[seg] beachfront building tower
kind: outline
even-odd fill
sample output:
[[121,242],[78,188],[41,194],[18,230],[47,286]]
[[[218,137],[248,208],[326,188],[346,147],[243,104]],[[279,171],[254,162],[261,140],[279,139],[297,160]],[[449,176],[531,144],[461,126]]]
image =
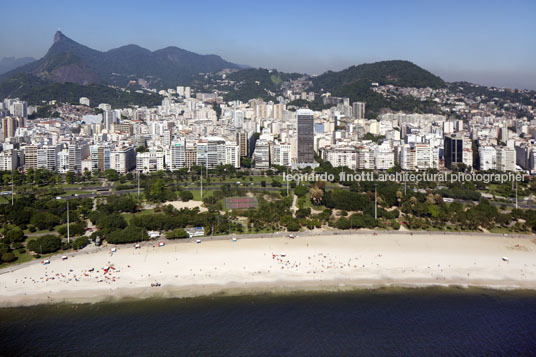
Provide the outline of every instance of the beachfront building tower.
[[298,164],[314,163],[314,122],[313,111],[309,109],[301,109],[297,111],[297,160]]

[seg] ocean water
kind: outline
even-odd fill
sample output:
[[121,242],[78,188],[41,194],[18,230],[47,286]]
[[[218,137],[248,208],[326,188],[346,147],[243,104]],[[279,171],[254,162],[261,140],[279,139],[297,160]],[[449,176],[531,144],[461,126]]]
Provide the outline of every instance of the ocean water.
[[97,304],[40,306],[0,309],[0,354],[5,356],[28,355],[237,355],[318,355],[329,356],[352,355],[399,355],[410,356],[433,355],[481,355],[536,356],[536,291],[500,291],[471,288],[433,288],[413,289],[387,288],[346,292],[285,294],[281,295],[221,296],[181,299],[155,299],[101,303]]

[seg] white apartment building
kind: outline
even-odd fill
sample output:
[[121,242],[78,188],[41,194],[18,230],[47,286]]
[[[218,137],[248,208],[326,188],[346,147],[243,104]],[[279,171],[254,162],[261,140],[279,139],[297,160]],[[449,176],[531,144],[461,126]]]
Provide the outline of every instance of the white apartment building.
[[345,166],[351,169],[355,170],[357,167],[358,156],[357,149],[353,146],[325,146],[321,151],[322,156],[323,160],[330,162],[333,167],[341,167]]
[[150,151],[148,152],[138,153],[136,157],[136,170],[143,173],[147,173],[159,171],[166,169],[164,165],[165,159],[165,153],[161,151]]
[[236,168],[240,168],[240,147],[238,144],[234,143],[226,143],[225,146],[225,164],[227,165],[231,165]]
[[386,170],[393,167],[395,163],[394,157],[394,153],[391,147],[387,145],[381,145],[376,147],[375,154],[375,165],[376,169],[381,170]]
[[121,174],[124,174],[132,170],[136,167],[136,153],[133,147],[122,147],[121,148],[117,148],[111,151],[110,156],[110,168],[116,171]]
[[374,169],[375,167],[375,151],[370,148],[371,147],[364,146],[360,146],[358,147],[357,148],[357,169],[363,170],[364,169]]
[[494,170],[498,167],[496,165],[497,153],[494,147],[490,146],[484,146],[479,148],[479,156],[480,170]]
[[255,163],[255,167],[263,169],[269,168],[270,164],[270,147],[269,142],[261,139],[256,142],[254,153],[252,157]]
[[516,167],[516,153],[514,149],[509,147],[501,147],[497,149],[497,158],[496,160],[497,170],[504,171],[515,171]]
[[13,150],[7,150],[9,151],[4,151],[0,153],[0,171],[12,171],[16,169],[17,167],[17,160],[18,156],[16,152]]
[[272,165],[291,166],[292,160],[292,145],[287,143],[275,142],[273,146]]

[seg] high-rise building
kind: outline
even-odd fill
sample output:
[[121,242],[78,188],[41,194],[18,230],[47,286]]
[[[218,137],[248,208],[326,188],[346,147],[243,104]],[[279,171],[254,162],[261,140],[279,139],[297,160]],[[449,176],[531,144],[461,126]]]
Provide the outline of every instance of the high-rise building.
[[104,171],[110,169],[110,155],[111,151],[109,147],[105,146],[97,145],[91,145],[90,148],[90,155],[92,163],[92,171]]
[[394,154],[393,150],[390,146],[386,145],[378,145],[375,151],[375,168],[379,170],[386,170],[392,168],[394,165]]
[[136,170],[141,172],[146,173],[154,172],[164,170],[165,153],[161,151],[150,151],[148,152],[138,153],[136,157]]
[[235,128],[242,128],[243,126],[244,116],[244,112],[240,110],[235,110],[237,111],[233,111],[233,124]]
[[54,145],[46,145],[37,149],[37,168],[44,168],[50,171],[56,171],[57,167],[57,154],[59,150],[58,146]]
[[244,157],[248,155],[248,140],[247,133],[242,131],[236,133],[236,141],[238,144],[240,148],[240,157]]
[[409,144],[405,144],[400,147],[400,157],[399,161],[400,165],[403,170],[414,170],[415,168],[415,152],[414,148],[410,145]]
[[2,127],[4,140],[15,136],[15,131],[17,127],[17,122],[14,117],[4,117],[2,120]]
[[68,147],[68,170],[72,172],[75,172],[80,173],[81,171],[81,151],[80,147],[75,144],[69,144]]
[[23,148],[24,157],[24,166],[26,170],[30,168],[35,169],[33,170],[37,169],[37,153],[38,149],[36,145],[28,145]]
[[276,142],[273,146],[272,165],[291,166],[291,158],[292,148],[291,144],[286,143],[282,143]]
[[479,161],[480,166],[480,170],[494,170],[496,169],[496,165],[497,153],[494,147],[490,146],[484,146],[479,148],[479,153],[480,163]]
[[297,111],[297,160],[298,164],[303,163],[314,163],[314,120],[313,111],[309,109],[301,109]]
[[352,106],[353,117],[356,119],[364,119],[365,117],[365,103],[363,102],[354,102],[352,105]]
[[176,140],[171,143],[169,151],[169,158],[170,162],[166,164],[168,165],[169,170],[174,171],[186,167],[186,140]]
[[497,149],[497,158],[496,160],[497,170],[504,171],[516,171],[516,153],[514,149],[510,147],[501,147]]
[[12,171],[16,169],[17,167],[18,156],[15,150],[8,150],[0,153],[0,171]]
[[105,129],[110,130],[112,129],[112,126],[115,122],[115,117],[116,113],[114,111],[110,110],[105,110],[107,111],[103,111],[103,124]]
[[365,146],[361,146],[357,148],[357,168],[360,169],[374,169],[375,163],[375,152],[369,147]]
[[28,114],[27,109],[27,102],[25,101],[18,101],[18,100],[13,103],[13,107],[12,114],[13,115],[17,117],[27,118]]
[[67,149],[64,149],[57,153],[57,159],[56,168],[59,173],[65,173],[70,170],[68,170],[69,153]]
[[255,167],[263,169],[269,168],[270,164],[270,147],[268,141],[260,139],[256,143],[254,152],[252,157],[255,163]]
[[329,145],[321,149],[322,156],[323,160],[330,162],[333,167],[347,167],[351,169],[357,169],[357,149],[352,146],[329,146]]
[[126,147],[117,148],[110,152],[110,168],[122,174],[126,173],[132,170],[136,167],[136,153],[133,147],[125,146]]
[[231,142],[225,144],[225,164],[227,165],[231,165],[236,168],[240,168],[240,148],[238,144]]
[[456,134],[452,134],[444,137],[444,158],[445,166],[450,169],[458,164],[463,163],[464,150],[464,139],[462,135]]

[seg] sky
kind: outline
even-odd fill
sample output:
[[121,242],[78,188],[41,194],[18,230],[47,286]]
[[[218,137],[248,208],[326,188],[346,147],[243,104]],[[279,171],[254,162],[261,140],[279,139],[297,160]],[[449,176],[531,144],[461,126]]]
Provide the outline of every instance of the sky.
[[350,66],[383,60],[400,59],[411,61],[448,81],[464,80],[480,84],[516,88],[536,89],[536,0],[518,1],[457,1],[401,1],[386,0],[366,1],[294,1],[288,0],[254,1],[179,1],[137,1],[94,0],[85,2],[73,1],[6,1],[2,6],[2,21],[0,25],[0,57],[42,57],[50,46],[55,32],[59,29],[68,37],[91,48],[104,51],[128,44],[137,44],[153,51],[168,46],[175,46],[202,54],[217,54],[229,61],[254,67],[273,68],[283,71],[320,74],[328,70],[340,70]]

